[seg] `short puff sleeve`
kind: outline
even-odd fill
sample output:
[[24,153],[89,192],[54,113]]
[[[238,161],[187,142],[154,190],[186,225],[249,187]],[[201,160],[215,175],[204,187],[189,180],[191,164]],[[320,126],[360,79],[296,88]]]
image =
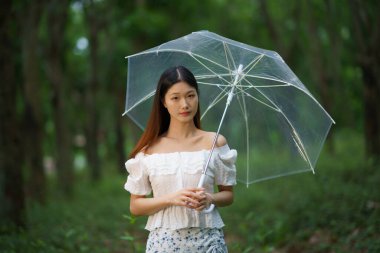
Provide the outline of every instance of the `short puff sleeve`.
[[124,186],[124,189],[135,195],[148,195],[152,192],[151,186],[147,172],[146,166],[145,166],[143,161],[144,155],[143,153],[138,153],[135,157],[130,159],[126,161],[125,166],[129,174],[127,181]]
[[233,149],[231,150],[227,144],[223,146],[218,148],[218,152],[214,155],[216,155],[213,160],[212,166],[214,170],[215,180],[216,185],[231,186],[236,184],[236,168],[235,164],[237,156],[237,151]]

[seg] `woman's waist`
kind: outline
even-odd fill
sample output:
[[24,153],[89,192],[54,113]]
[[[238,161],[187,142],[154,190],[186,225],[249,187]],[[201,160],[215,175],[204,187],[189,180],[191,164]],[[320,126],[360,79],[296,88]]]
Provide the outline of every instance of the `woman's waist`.
[[161,227],[171,229],[176,229],[192,227],[202,227],[200,228],[213,227],[220,228],[224,226],[224,224],[219,213],[217,209],[215,209],[209,213],[205,213],[192,209],[185,207],[177,206],[173,206],[164,209],[148,217],[148,221],[145,229],[151,230],[155,228]]

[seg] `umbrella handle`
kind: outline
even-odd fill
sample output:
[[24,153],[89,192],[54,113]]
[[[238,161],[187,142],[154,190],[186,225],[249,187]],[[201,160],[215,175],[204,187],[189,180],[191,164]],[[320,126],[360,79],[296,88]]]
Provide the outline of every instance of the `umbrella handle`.
[[215,207],[215,206],[216,205],[212,204],[206,209],[202,210],[202,213],[208,213],[212,212]]
[[[208,213],[212,212],[215,207],[215,206],[216,205],[212,204],[206,209],[202,210],[202,213]],[[202,175],[198,184],[198,187],[202,187],[205,179],[205,174],[202,174]]]

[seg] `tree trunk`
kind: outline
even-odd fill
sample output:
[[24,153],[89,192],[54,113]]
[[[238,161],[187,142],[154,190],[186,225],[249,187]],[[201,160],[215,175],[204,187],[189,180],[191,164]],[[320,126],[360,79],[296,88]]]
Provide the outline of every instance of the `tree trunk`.
[[[102,48],[104,48],[106,52],[106,57],[102,58],[102,62],[107,66],[104,70],[105,78],[110,85],[106,85],[110,95],[109,109],[113,112],[114,119],[112,127],[113,128],[117,139],[113,142],[109,149],[115,150],[112,153],[112,158],[116,160],[116,171],[122,175],[125,176],[126,171],[124,165],[126,161],[125,138],[125,132],[123,128],[123,123],[127,119],[121,115],[124,111],[125,99],[125,86],[120,84],[120,80],[124,80],[126,78],[125,73],[121,74],[115,71],[120,65],[120,59],[122,63],[126,63],[126,61],[119,57],[120,53],[117,48],[116,42],[119,35],[115,30],[110,28],[114,19],[124,18],[129,15],[133,11],[133,7],[128,5],[135,4],[132,2],[125,2],[121,7],[124,11],[121,13],[115,13],[112,17],[112,19],[104,19],[103,24],[106,29],[103,30],[105,39],[104,38]],[[106,5],[104,10],[108,13],[115,12],[112,3]],[[119,61],[115,61],[118,57]]]
[[115,127],[116,133],[116,146],[118,165],[118,171],[123,175],[125,175],[125,170],[124,165],[126,161],[126,157],[124,145],[125,137],[122,126],[123,118],[125,119],[126,116],[122,118],[121,113],[119,112],[123,112],[124,105],[124,101],[125,97],[121,96],[122,92],[118,92],[120,93],[114,95],[117,97],[118,104],[117,102],[117,108],[115,118],[116,116],[116,123]]
[[380,71],[376,71],[375,67],[371,65],[366,64],[362,64],[361,67],[363,73],[364,89],[364,109],[365,127],[366,149],[368,156],[373,157],[378,161],[380,158],[380,101],[379,103],[380,94],[379,90],[380,84],[379,80],[375,80],[380,76]]
[[259,0],[260,12],[263,17],[265,25],[271,39],[275,45],[278,52],[284,59],[287,59],[288,53],[286,49],[286,46],[282,43],[283,41],[280,37],[278,30],[273,21],[272,17],[269,12],[267,5],[267,1],[265,0]]
[[47,47],[47,77],[52,86],[53,94],[53,114],[55,128],[56,146],[56,159],[58,182],[60,188],[65,195],[69,196],[72,194],[74,182],[73,183],[74,177],[71,143],[72,145],[72,140],[69,128],[69,122],[67,100],[67,96],[65,90],[65,83],[63,62],[65,53],[64,48],[64,43],[65,39],[64,35],[69,4],[69,0],[54,0],[49,2],[47,10],[48,29],[49,39]]
[[355,50],[357,53],[357,61],[362,71],[362,75],[364,87],[364,118],[366,149],[367,156],[379,161],[380,161],[380,84],[380,79],[378,78],[380,75],[380,49],[378,45],[380,44],[380,28],[378,24],[380,23],[380,16],[373,10],[379,10],[379,2],[375,1],[371,2],[365,2],[354,0],[350,0],[350,7],[353,18],[353,33],[355,41]]
[[[310,39],[308,44],[310,45],[311,60],[313,67],[311,73],[315,81],[318,85],[321,101],[323,106],[327,112],[331,112],[332,106],[331,92],[329,88],[329,84],[332,80],[331,76],[332,74],[327,67],[328,63],[323,57],[324,54],[321,39],[318,34],[317,22],[316,19],[315,14],[313,11],[313,7],[311,2],[307,2],[307,10],[309,37]],[[332,136],[332,132],[330,132],[330,138],[327,139],[327,142],[330,152],[334,152],[333,140]],[[331,55],[331,53],[328,54]]]
[[25,101],[24,126],[23,131],[26,135],[25,142],[27,164],[27,168],[31,171],[28,173],[27,184],[27,192],[31,198],[41,203],[45,203],[46,181],[42,161],[43,156],[42,145],[43,136],[42,127],[43,129],[42,119],[40,91],[41,84],[39,80],[39,58],[37,54],[38,50],[38,31],[42,8],[42,4],[38,2],[32,3],[27,5],[25,16],[23,22],[23,42],[22,46],[23,58],[23,71],[25,79],[24,86]]
[[86,106],[86,140],[87,138],[86,150],[87,158],[91,173],[91,178],[93,181],[97,181],[101,178],[100,161],[98,151],[98,111],[96,107],[97,106],[98,82],[98,73],[99,69],[98,58],[98,35],[99,29],[98,20],[99,16],[96,10],[96,7],[93,1],[89,1],[89,6],[85,8],[85,15],[87,26],[89,33],[90,64],[90,77],[85,94]]
[[14,12],[12,1],[3,1],[0,13],[0,36],[1,40],[0,47],[0,75],[2,79],[0,89],[0,186],[0,219],[1,223],[11,222],[17,226],[25,227],[26,223],[25,208],[25,199],[23,185],[24,186],[22,168],[24,164],[24,157],[23,146],[21,142],[22,138],[20,128],[20,123],[16,108],[18,92],[17,67],[17,59],[16,55],[21,51],[18,47],[18,40],[17,33],[20,26]]
[[[330,50],[328,54],[327,67],[329,71],[329,75],[328,84],[330,87],[329,89],[331,104],[328,112],[334,114],[338,113],[343,110],[346,110],[346,107],[342,108],[341,104],[338,99],[335,99],[341,92],[344,88],[342,84],[342,69],[341,65],[343,40],[340,35],[337,31],[339,31],[339,20],[341,20],[340,10],[340,4],[332,0],[326,0],[325,2],[327,13],[326,26],[330,42]],[[330,152],[335,153],[334,138],[335,128],[331,128],[327,142]]]
[[283,43],[285,40],[281,37],[282,35],[275,23],[271,15],[267,5],[269,3],[265,0],[259,0],[260,13],[263,17],[266,29],[267,29],[271,40],[272,40],[276,48],[276,50],[287,63],[292,66],[296,58],[296,54],[298,53],[299,49],[299,40],[297,39],[300,32],[299,29],[300,19],[300,15],[301,11],[299,8],[300,4],[293,5],[295,6],[291,13],[295,25],[295,29],[293,31],[294,34],[288,34],[285,36],[293,38],[287,45]]

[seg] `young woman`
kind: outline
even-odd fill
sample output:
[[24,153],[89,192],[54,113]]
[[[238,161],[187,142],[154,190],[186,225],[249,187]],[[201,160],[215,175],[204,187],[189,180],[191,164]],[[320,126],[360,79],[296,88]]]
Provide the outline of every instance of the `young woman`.
[[[144,133],[131,153],[131,158],[126,163],[126,169],[130,173],[124,188],[131,193],[130,210],[133,215],[149,215],[146,229],[150,231],[145,252],[227,252],[222,228],[224,224],[216,207],[211,213],[201,212],[211,204],[220,207],[232,204],[233,200],[233,187],[236,183],[236,175],[235,162],[237,154],[235,150],[230,150],[224,137],[220,135],[217,140],[216,147],[213,152],[203,189],[197,187],[204,166],[207,160],[215,133],[203,131],[200,127],[200,116],[198,94],[198,86],[195,78],[189,70],[182,66],[167,69],[162,75],[158,83],[151,113]],[[218,192],[214,192],[214,185],[218,185]],[[153,192],[153,196],[148,196]]]

